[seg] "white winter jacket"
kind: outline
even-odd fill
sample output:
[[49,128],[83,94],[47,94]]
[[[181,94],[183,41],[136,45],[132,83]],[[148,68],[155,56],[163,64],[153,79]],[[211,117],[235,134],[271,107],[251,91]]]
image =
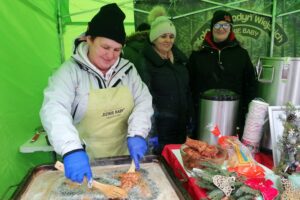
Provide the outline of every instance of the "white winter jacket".
[[134,65],[126,59],[120,58],[107,73],[111,75],[105,79],[101,72],[91,63],[87,57],[87,44],[83,41],[78,47],[75,54],[58,69],[53,76],[49,78],[48,86],[44,91],[44,99],[40,114],[42,123],[48,135],[49,140],[54,149],[58,154],[62,155],[73,150],[82,148],[83,141],[79,138],[79,134],[75,127],[76,124],[80,122],[84,115],[87,107],[90,85],[92,84],[94,88],[108,88],[122,86],[127,86],[131,92],[134,99],[134,108],[128,120],[128,136],[141,136],[146,138],[151,128],[151,117],[153,113],[152,102],[152,98],[146,85],[141,80]]

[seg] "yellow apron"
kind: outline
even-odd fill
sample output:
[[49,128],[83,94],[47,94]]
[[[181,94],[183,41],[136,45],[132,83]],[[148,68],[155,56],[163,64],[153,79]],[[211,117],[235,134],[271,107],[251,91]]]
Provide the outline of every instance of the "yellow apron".
[[128,125],[128,118],[132,111],[134,103],[132,95],[127,87],[121,86],[122,87],[99,89],[91,89],[90,91],[86,113],[80,123],[76,126],[81,138],[86,143],[86,150],[90,158],[91,159],[105,157],[124,155],[128,155],[127,140],[126,140]]

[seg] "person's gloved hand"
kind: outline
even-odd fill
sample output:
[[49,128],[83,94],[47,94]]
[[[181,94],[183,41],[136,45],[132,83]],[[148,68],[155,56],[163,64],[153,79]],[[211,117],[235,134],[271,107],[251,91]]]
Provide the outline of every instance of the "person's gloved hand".
[[128,137],[127,141],[128,145],[129,152],[131,156],[131,157],[134,161],[137,170],[139,170],[140,169],[139,160],[143,158],[147,150],[147,146],[146,141],[143,137],[137,136],[133,136],[135,137]]
[[152,146],[154,148],[158,148],[159,144],[158,141],[158,137],[156,136],[154,136],[148,139],[149,146]]
[[79,150],[66,155],[63,159],[65,171],[65,175],[66,177],[74,182],[80,183],[84,182],[83,181],[85,175],[89,183],[91,183],[92,179],[92,173],[91,168],[89,163],[89,159],[87,153],[83,150]]

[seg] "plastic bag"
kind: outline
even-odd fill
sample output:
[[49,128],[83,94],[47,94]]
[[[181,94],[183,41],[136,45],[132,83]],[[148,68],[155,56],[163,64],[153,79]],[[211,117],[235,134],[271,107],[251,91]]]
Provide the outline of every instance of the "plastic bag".
[[218,142],[220,146],[228,151],[228,156],[227,167],[228,171],[233,172],[235,172],[248,178],[264,178],[265,174],[264,175],[264,170],[253,158],[251,153],[247,147],[245,145],[241,143],[237,137],[233,136],[222,136],[217,126],[215,126],[215,128],[211,131],[214,135],[218,137]]

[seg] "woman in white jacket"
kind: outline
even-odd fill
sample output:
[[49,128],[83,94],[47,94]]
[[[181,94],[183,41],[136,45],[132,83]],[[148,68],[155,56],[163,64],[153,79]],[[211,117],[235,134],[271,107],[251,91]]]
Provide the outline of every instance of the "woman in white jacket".
[[40,113],[43,126],[48,134],[49,140],[55,151],[63,157],[65,168],[65,176],[73,181],[81,183],[86,175],[88,180],[92,181],[92,174],[88,158],[95,158],[124,155],[130,154],[139,170],[139,160],[143,157],[147,150],[146,138],[151,128],[151,117],[153,113],[152,104],[152,98],[147,88],[141,79],[132,63],[120,57],[121,51],[125,41],[125,32],[123,22],[125,15],[117,5],[114,3],[103,6],[90,22],[83,41],[76,43],[74,55],[60,67],[58,71],[49,79],[49,84],[44,93],[44,101]]

